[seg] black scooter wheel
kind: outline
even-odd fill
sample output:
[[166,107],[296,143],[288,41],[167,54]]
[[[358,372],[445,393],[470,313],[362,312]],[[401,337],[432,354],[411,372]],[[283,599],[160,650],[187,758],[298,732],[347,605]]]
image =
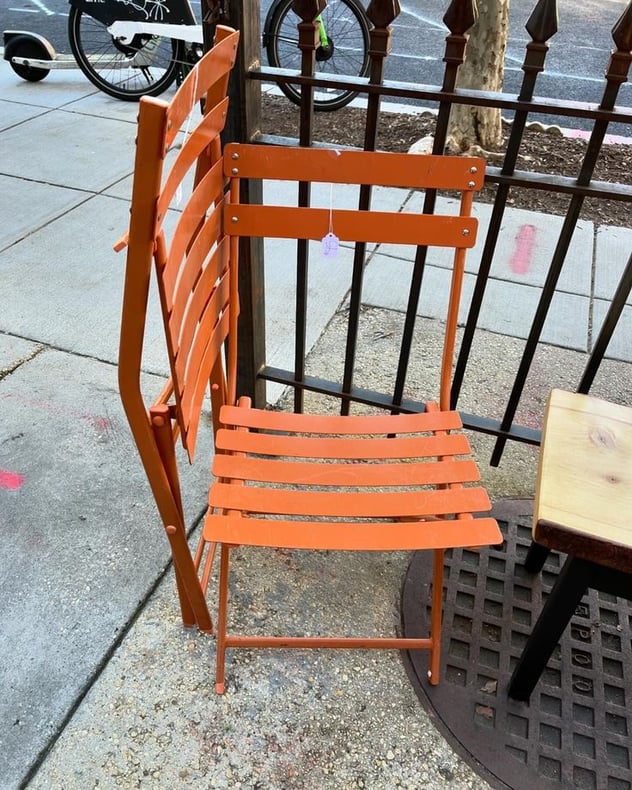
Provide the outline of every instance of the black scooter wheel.
[[50,69],[41,68],[12,62],[12,58],[16,57],[28,59],[48,60],[52,60],[52,56],[46,47],[37,39],[27,35],[20,35],[11,39],[6,45],[4,55],[4,59],[8,61],[15,73],[23,79],[32,82],[36,82],[42,80],[50,73]]

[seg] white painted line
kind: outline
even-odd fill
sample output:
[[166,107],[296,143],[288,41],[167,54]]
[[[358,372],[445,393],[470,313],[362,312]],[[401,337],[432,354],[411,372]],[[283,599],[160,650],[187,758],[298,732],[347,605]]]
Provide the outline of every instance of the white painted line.
[[415,20],[435,29],[446,30],[446,26],[442,22],[438,22],[414,11],[410,8],[402,7],[401,10],[401,14],[405,14],[414,18]]
[[31,0],[35,6],[45,13],[46,15],[51,16],[55,15],[55,12],[50,10],[45,4],[42,0]]

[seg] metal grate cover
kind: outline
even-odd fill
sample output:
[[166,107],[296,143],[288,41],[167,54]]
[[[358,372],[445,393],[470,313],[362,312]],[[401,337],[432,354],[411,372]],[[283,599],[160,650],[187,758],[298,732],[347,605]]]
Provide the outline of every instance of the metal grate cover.
[[[427,681],[427,655],[425,650],[407,654],[407,666],[421,702],[453,747],[491,785],[502,788],[571,788],[583,790],[632,790],[632,605],[628,601],[591,590],[584,597],[527,704],[508,699],[507,689],[511,673],[561,565],[560,556],[551,553],[540,576],[528,574],[521,565],[531,540],[531,501],[502,502],[494,512],[506,539],[503,547],[479,551],[457,550],[447,553],[445,564],[442,674],[439,686],[431,687]],[[430,551],[414,554],[402,591],[403,634],[408,637],[427,634],[427,610],[432,558]]]

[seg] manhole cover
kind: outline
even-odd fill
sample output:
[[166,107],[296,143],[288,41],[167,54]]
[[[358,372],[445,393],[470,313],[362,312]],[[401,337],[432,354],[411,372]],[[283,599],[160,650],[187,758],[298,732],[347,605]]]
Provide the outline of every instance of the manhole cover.
[[[583,599],[527,704],[508,699],[507,690],[511,673],[561,566],[560,555],[550,554],[541,575],[529,575],[521,565],[530,543],[531,501],[501,503],[495,511],[506,541],[502,547],[477,551],[457,550],[445,554],[443,651],[441,683],[433,688],[427,681],[427,652],[407,653],[408,669],[422,703],[455,750],[491,785],[519,790],[534,788],[576,788],[583,790],[632,790],[632,607],[628,601],[591,590]],[[405,580],[402,596],[403,631],[406,637],[426,635],[432,555],[428,551],[415,553]]]

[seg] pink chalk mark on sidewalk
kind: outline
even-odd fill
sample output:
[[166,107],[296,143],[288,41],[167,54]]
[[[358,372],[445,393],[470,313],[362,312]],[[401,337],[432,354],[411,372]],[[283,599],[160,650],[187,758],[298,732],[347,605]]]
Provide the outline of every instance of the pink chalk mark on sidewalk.
[[525,224],[520,227],[515,239],[515,246],[514,251],[509,263],[510,270],[516,274],[526,274],[530,269],[537,232],[537,228],[533,225],[529,224]]
[[24,477],[20,474],[1,469],[0,470],[0,489],[12,490],[16,490],[20,488],[24,481]]

